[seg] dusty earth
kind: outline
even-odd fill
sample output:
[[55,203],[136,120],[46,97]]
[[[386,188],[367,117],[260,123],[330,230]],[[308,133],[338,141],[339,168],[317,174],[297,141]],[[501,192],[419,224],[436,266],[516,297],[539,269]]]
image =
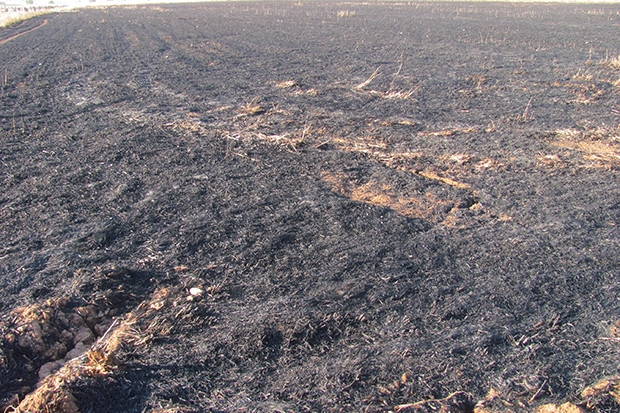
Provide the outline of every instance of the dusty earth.
[[152,6],[94,9],[38,17],[0,31],[0,79],[1,174],[0,213],[0,405],[11,411],[108,412],[292,411],[504,411],[619,411],[620,289],[620,6],[445,3],[265,3],[261,2]]

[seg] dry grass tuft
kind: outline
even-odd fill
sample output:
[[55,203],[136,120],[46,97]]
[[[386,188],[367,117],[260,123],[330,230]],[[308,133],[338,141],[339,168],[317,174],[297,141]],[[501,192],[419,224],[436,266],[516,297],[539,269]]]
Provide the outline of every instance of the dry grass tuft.
[[172,129],[189,131],[195,133],[199,133],[204,132],[204,129],[199,122],[187,121],[179,121],[171,123],[164,125],[165,126],[172,127]]
[[64,297],[60,297],[62,298],[50,299],[40,304],[35,304],[30,306],[15,308],[10,314],[21,322],[19,323],[29,323],[34,321],[41,322],[49,321],[58,308],[64,305],[68,302],[68,298]]
[[337,12],[337,16],[340,18],[346,17],[355,16],[356,12],[355,11],[345,10],[341,10]]
[[49,412],[60,413],[79,413],[76,400],[72,393],[67,386],[68,383],[62,375],[55,375],[46,380],[32,393],[27,395],[21,403],[16,407],[9,407],[6,412],[19,413]]
[[425,155],[421,152],[417,151],[399,150],[397,151],[389,149],[387,144],[377,137],[373,136],[369,136],[356,139],[333,137],[328,141],[335,145],[340,150],[348,152],[352,152],[363,153],[371,156],[386,166],[397,169],[394,165],[402,161],[409,161],[421,158]]
[[370,75],[370,77],[363,82],[357,85],[354,89],[359,90],[360,90],[369,85],[372,81],[378,77],[381,69],[381,65]]
[[437,137],[446,137],[461,134],[475,133],[479,130],[474,127],[459,127],[455,128],[444,129],[435,131],[428,131],[418,132],[418,136]]
[[611,379],[603,379],[593,385],[588,387],[581,392],[581,399],[589,399],[600,396],[611,391],[613,391],[616,386],[618,386],[619,382],[618,378]]
[[[129,328],[129,323],[123,323],[109,335],[104,335],[84,356],[69,361],[58,371],[42,380],[35,391],[27,395],[17,407],[11,407],[7,410],[15,413],[40,412],[75,413],[79,412],[75,398],[70,390],[71,384],[77,381],[82,377],[89,377],[106,375],[114,371],[117,364],[115,354],[123,344]],[[115,325],[114,323],[108,331],[112,330]]]
[[402,77],[400,73],[404,64],[403,54],[401,53],[400,64],[397,72],[392,75],[392,79],[388,88],[386,91],[374,90],[363,90],[367,86],[380,75],[382,66],[377,67],[373,73],[363,82],[353,88],[354,91],[361,92],[385,99],[392,99],[407,100],[411,98],[419,88],[419,86],[412,86],[410,85],[404,88],[401,86],[397,87],[396,84],[398,79]]
[[318,94],[318,90],[314,88],[311,88],[306,91],[305,92],[306,95],[313,96],[317,96]]
[[440,176],[434,172],[428,171],[419,171],[418,174],[428,179],[444,183],[451,186],[456,188],[469,190],[471,187],[470,185],[460,182],[454,180],[450,178]]
[[588,161],[590,167],[604,167],[620,164],[620,128],[598,128],[596,129],[583,131],[572,129],[557,130],[555,133],[556,140],[551,142],[552,145],[561,148],[581,152],[583,160]]
[[532,98],[530,98],[522,114],[519,115],[514,118],[515,121],[520,122],[527,122],[531,121],[535,119],[535,116],[532,114],[531,109]]
[[296,81],[292,80],[287,80],[285,81],[277,82],[275,86],[278,88],[283,89],[291,88],[296,86],[298,85]]
[[[126,314],[123,319],[117,319],[88,351],[81,356],[69,360],[56,372],[47,376],[40,381],[35,391],[29,394],[16,406],[8,407],[7,412],[19,413],[40,412],[78,413],[77,402],[70,389],[72,385],[84,377],[96,377],[108,375],[116,370],[120,363],[117,357],[120,350],[127,346],[145,345],[151,337],[169,332],[169,328],[161,327],[167,322],[158,318],[158,311],[166,306],[171,305],[172,295],[177,296],[181,294],[180,289],[158,289],[152,295],[150,299],[143,302],[133,312]],[[58,312],[58,303],[45,302],[45,305],[27,307],[16,310],[14,316],[22,317],[30,326],[48,318],[50,312]]]
[[[403,162],[407,163],[413,160],[420,159],[425,156],[422,152],[416,151],[390,151],[386,143],[375,137],[368,137],[356,139],[332,138],[330,142],[334,144],[341,150],[349,152],[356,152],[368,154],[376,159],[384,165],[390,168],[400,170],[404,170],[434,181],[440,182],[459,189],[471,190],[471,186],[465,183],[443,176],[441,176],[434,172],[423,170],[421,171],[402,166]],[[473,156],[465,154],[453,154],[442,160],[445,162],[462,166],[473,162]],[[486,169],[497,168],[502,165],[488,158],[484,158],[471,167],[478,172]],[[465,128],[461,129],[453,129],[436,132],[426,132],[432,136],[450,136],[455,133],[469,133],[477,130],[474,128]]]
[[363,91],[364,93],[384,99],[392,100],[396,99],[401,100],[407,100],[411,98],[419,88],[417,87],[411,88],[407,90],[395,90],[391,88],[385,92],[373,89],[369,90],[364,90],[359,85],[353,89],[359,91]]
[[381,184],[372,180],[365,183],[357,182],[349,176],[343,173],[337,173],[323,172],[323,180],[330,185],[332,191],[345,196],[355,201],[364,203],[375,206],[386,207],[405,217],[423,219],[433,221],[437,221],[436,210],[440,207],[447,207],[444,209],[449,209],[456,203],[447,199],[440,199],[432,193],[416,194],[416,196],[410,196],[399,191],[387,184]]
[[601,60],[600,65],[605,66],[614,70],[620,70],[620,54],[619,56],[611,58],[607,58],[603,60]]
[[559,167],[564,166],[564,162],[562,160],[558,155],[554,154],[548,154],[546,155],[541,155],[537,157],[538,163],[540,166],[548,168],[555,168]]
[[417,88],[412,88],[408,90],[393,91],[393,90],[383,93],[382,96],[387,99],[393,99],[408,100],[417,90]]
[[583,74],[580,69],[578,72],[571,76],[572,80],[579,81],[589,81],[593,80],[594,76],[588,71],[583,72]]
[[448,156],[442,157],[446,160],[450,162],[455,163],[459,165],[469,164],[472,160],[472,156],[468,154],[460,153],[456,153],[458,154],[453,154]]
[[384,153],[387,149],[387,145],[372,135],[368,137],[362,137],[358,139],[351,139],[336,137],[332,138],[331,142],[335,144],[339,149],[349,152],[355,152],[366,153],[372,155],[377,155],[380,153]]
[[239,109],[240,116],[251,116],[258,115],[262,114],[266,112],[266,109],[258,103],[258,99],[254,99],[248,103],[240,108]]

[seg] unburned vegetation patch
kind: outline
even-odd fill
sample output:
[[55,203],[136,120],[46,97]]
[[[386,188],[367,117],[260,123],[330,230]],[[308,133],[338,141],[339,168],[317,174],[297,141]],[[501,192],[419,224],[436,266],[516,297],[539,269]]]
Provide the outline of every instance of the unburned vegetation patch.
[[[323,179],[330,186],[331,190],[354,200],[376,206],[389,208],[402,215],[414,219],[421,219],[436,223],[445,221],[450,214],[458,215],[459,211],[471,210],[476,204],[476,196],[469,191],[458,190],[446,185],[442,185],[432,181],[429,186],[427,179],[418,178],[417,185],[410,185],[416,181],[410,177],[409,173],[394,171],[388,174],[382,173],[379,181],[374,181],[371,173],[360,174],[358,170],[333,174],[328,172],[323,173]],[[399,175],[405,175],[405,179],[399,179]]]

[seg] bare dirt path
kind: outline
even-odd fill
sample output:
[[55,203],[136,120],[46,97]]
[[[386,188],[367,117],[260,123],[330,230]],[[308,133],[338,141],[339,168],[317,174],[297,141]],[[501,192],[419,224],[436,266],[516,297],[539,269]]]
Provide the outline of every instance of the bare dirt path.
[[423,411],[448,406],[454,411],[508,411],[532,411],[543,404],[571,402],[603,412],[617,411],[619,293],[620,219],[620,73],[617,5],[547,5],[448,3],[233,3],[86,9],[56,16],[40,28],[0,45],[0,73],[6,74],[0,89],[0,396],[1,404],[37,411],[44,403],[57,411]]

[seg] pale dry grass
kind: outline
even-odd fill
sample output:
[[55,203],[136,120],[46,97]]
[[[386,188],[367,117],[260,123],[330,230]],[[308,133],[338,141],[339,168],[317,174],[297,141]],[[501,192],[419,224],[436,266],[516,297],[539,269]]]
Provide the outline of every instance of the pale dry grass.
[[340,18],[347,17],[355,16],[356,12],[355,11],[347,10],[341,10],[337,12],[337,16]]
[[378,77],[381,69],[380,65],[365,81],[357,85],[354,89],[359,90],[363,89],[364,88],[369,85],[372,81]]
[[416,93],[420,86],[414,85],[412,88],[411,85],[404,88],[402,86],[398,87],[396,85],[398,79],[407,78],[400,75],[405,62],[404,53],[401,53],[399,61],[399,66],[396,72],[391,75],[391,81],[386,91],[383,91],[374,89],[366,90],[365,88],[377,78],[381,75],[382,66],[377,67],[373,73],[363,82],[353,88],[354,91],[369,94],[372,96],[377,96],[384,99],[392,100],[396,99],[401,100],[408,100]]
[[[574,99],[568,100],[569,103],[574,103],[588,105],[594,103],[611,92],[607,85],[618,86],[620,79],[616,80],[606,77],[595,76],[590,69],[582,71],[581,69],[571,75],[571,81],[564,82],[556,80],[550,86],[566,88],[571,94],[576,95]],[[616,59],[607,59],[601,60],[600,65],[614,68],[614,64],[619,64]]]
[[405,149],[395,150],[390,149],[387,144],[377,137],[373,136],[367,136],[356,139],[337,137],[331,137],[328,141],[336,146],[341,151],[361,153],[368,155],[387,167],[394,169],[403,169],[397,164],[408,163],[417,159],[420,159],[426,155],[420,151],[414,151]]
[[304,143],[304,133],[302,130],[301,134],[291,134],[287,133],[280,135],[273,134],[271,135],[266,135],[262,133],[252,133],[250,139],[267,142],[272,144],[288,146],[292,148],[295,148]]
[[198,122],[184,121],[179,121],[170,123],[163,125],[171,128],[175,130],[183,130],[188,131],[194,133],[201,133],[206,132],[205,128]]
[[294,92],[297,96],[298,95],[317,96],[319,94],[318,90],[314,88],[310,88],[310,89],[303,91],[305,90],[297,90]]
[[386,99],[393,99],[408,100],[416,92],[418,88],[412,88],[408,90],[399,90],[397,91],[391,90],[387,92],[380,94]]
[[19,307],[11,311],[11,314],[14,318],[17,325],[30,323],[34,321],[39,322],[47,322],[52,318],[58,307],[65,305],[69,300],[65,297],[60,297],[62,298],[50,299],[40,304],[36,304],[29,306]]
[[567,402],[560,405],[554,404],[546,404],[538,407],[533,411],[536,413],[586,413],[586,409],[582,407],[569,402]]
[[616,165],[620,163],[620,128],[599,128],[585,131],[571,129],[562,129],[555,132],[555,140],[551,142],[553,146],[582,153],[582,158],[586,161],[590,161],[590,167],[612,165]]
[[9,12],[0,14],[0,28],[5,27],[22,22],[31,18],[43,15],[53,13],[50,11],[44,11],[19,12]]
[[537,156],[538,165],[543,167],[550,168],[556,168],[565,166],[564,162],[558,155],[554,154],[548,154],[546,155],[541,155]]
[[440,182],[456,188],[469,190],[471,187],[470,185],[457,181],[448,177],[444,177],[430,171],[419,171],[418,174],[428,179]]
[[593,80],[594,76],[593,75],[590,71],[586,70],[585,72],[582,72],[581,69],[576,73],[571,76],[572,80],[579,81],[589,81]]
[[441,157],[446,161],[451,162],[460,165],[471,163],[471,162],[473,158],[471,155],[464,153],[457,153],[449,155]]
[[128,328],[128,324],[123,324],[107,337],[105,335],[83,356],[69,361],[56,372],[44,378],[33,392],[27,395],[17,406],[9,407],[6,411],[15,413],[38,412],[79,413],[76,400],[70,389],[71,385],[82,377],[89,377],[106,375],[114,371],[116,364],[114,355],[123,343],[123,336]]
[[291,88],[297,86],[297,82],[293,80],[284,80],[286,81],[281,81],[276,83],[275,85],[277,88],[284,89]]
[[[179,289],[174,290],[166,288],[162,288],[155,291],[148,300],[141,303],[135,310],[116,320],[89,350],[84,354],[68,361],[57,371],[41,380],[34,391],[26,396],[17,406],[10,407],[5,411],[13,413],[40,412],[78,413],[77,402],[71,391],[71,386],[85,377],[102,377],[113,373],[118,367],[117,353],[125,346],[137,346],[146,345],[153,336],[165,335],[170,333],[169,320],[158,317],[158,311],[167,306],[171,306],[174,299],[179,300],[182,293]],[[23,317],[31,323],[46,319],[49,315],[43,310],[56,307],[47,301],[44,305],[37,305],[16,310],[15,316]]]
[[477,133],[478,129],[474,127],[457,127],[453,128],[448,128],[439,130],[431,131],[424,131],[418,132],[418,136],[433,137],[445,137],[457,135],[462,134]]
[[337,146],[341,150],[349,152],[358,152],[373,155],[383,154],[387,149],[387,144],[372,136],[368,136],[366,137],[362,137],[355,139],[336,137],[331,137],[331,142]]
[[619,56],[611,58],[607,58],[603,60],[599,63],[603,66],[605,66],[614,70],[620,70],[620,54]]
[[253,100],[249,102],[245,105],[239,108],[239,114],[242,116],[252,116],[262,114],[266,112],[265,108],[261,105],[259,104],[257,99],[253,99]]
[[528,122],[534,120],[535,118],[531,110],[531,108],[532,98],[530,98],[522,114],[518,115],[514,118],[515,121],[520,122]]
[[274,84],[277,89],[293,89],[292,93],[296,95],[301,95],[314,96],[318,95],[318,91],[316,88],[312,88],[304,90],[300,87],[299,83],[294,80],[290,79],[289,80],[285,80],[277,82]]
[[[401,170],[416,174],[430,180],[436,181],[456,188],[470,190],[471,186],[467,184],[445,176],[441,176],[432,171],[409,169],[399,165],[403,162],[407,163],[413,160],[420,159],[426,156],[423,152],[418,151],[396,150],[390,150],[387,144],[378,138],[371,136],[355,139],[350,139],[335,137],[329,140],[342,151],[363,153],[371,156],[384,165],[392,169]],[[444,163],[450,163],[462,166],[473,161],[473,156],[465,154],[454,154],[436,158]],[[485,158],[472,167],[472,169],[479,170],[490,169],[494,167],[498,167],[498,162]],[[432,132],[425,136],[450,136],[456,132],[452,129],[448,130]],[[465,128],[459,131],[468,133],[476,129]]]
[[416,194],[416,196],[410,196],[402,193],[388,184],[381,184],[372,180],[365,183],[358,183],[354,181],[347,175],[343,173],[337,173],[323,172],[322,176],[324,181],[329,184],[332,191],[339,194],[347,197],[355,201],[365,203],[370,205],[388,208],[408,218],[415,218],[436,221],[434,214],[438,206],[447,205],[451,206],[455,203],[448,199],[440,199],[432,193]]

